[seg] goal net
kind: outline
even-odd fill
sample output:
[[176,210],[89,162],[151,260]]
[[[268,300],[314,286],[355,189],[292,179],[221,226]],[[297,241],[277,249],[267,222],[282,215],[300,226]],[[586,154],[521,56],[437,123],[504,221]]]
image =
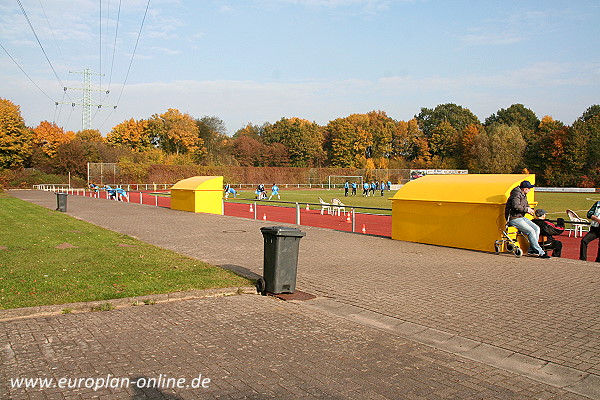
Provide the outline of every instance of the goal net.
[[102,186],[106,184],[113,185],[117,184],[120,178],[120,169],[116,163],[98,163],[88,162],[88,170],[87,177],[88,183],[92,182],[98,185]]
[[358,187],[362,187],[363,181],[363,176],[339,176],[330,175],[328,178],[328,189],[343,188],[346,181],[351,185],[354,181],[361,186]]

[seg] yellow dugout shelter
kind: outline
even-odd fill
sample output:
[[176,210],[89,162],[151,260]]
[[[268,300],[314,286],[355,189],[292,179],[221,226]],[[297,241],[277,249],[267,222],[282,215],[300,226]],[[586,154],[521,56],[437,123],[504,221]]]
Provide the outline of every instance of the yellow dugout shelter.
[[[460,248],[493,252],[495,241],[502,238],[501,229],[507,224],[504,215],[505,205],[512,189],[526,179],[535,184],[535,174],[473,174],[471,175],[427,175],[405,184],[392,199],[392,239]],[[532,207],[536,204],[534,200],[534,188],[528,193],[528,200]]]
[[200,213],[207,213],[223,215],[223,207],[222,203],[223,189],[223,176],[195,176],[177,182],[171,189],[171,209]]

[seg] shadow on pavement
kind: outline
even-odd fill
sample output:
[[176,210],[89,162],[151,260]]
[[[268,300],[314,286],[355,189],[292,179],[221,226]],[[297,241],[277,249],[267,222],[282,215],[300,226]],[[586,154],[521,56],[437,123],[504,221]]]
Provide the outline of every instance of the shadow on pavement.
[[222,268],[233,272],[248,279],[255,280],[262,277],[262,276],[252,271],[247,268],[237,265],[231,264],[223,264],[218,266]]

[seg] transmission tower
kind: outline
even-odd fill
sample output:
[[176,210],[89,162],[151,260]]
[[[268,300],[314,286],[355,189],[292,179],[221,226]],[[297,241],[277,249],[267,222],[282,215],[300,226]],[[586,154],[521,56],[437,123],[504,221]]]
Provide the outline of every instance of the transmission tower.
[[[83,74],[84,78],[83,87],[64,87],[64,92],[69,89],[76,90],[83,90],[83,96],[80,100],[69,102],[56,102],[56,104],[70,104],[74,107],[76,105],[82,105],[82,130],[91,129],[92,115],[91,110],[93,105],[98,108],[105,107],[111,107],[115,108],[118,106],[101,104],[96,102],[92,99],[92,91],[96,91],[105,92],[100,88],[91,87],[91,75],[95,75],[104,76],[104,74],[93,72],[91,69],[87,68],[81,71],[68,71],[71,73]],[[110,93],[107,89],[106,94]]]

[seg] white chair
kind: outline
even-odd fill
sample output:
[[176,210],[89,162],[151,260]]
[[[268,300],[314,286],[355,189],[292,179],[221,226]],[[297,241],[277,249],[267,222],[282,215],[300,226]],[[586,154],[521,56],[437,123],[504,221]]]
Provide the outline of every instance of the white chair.
[[[572,224],[572,229],[569,229],[569,237],[571,236],[571,232],[575,233],[574,234],[574,237],[577,238],[579,232],[579,236],[582,237],[584,228],[584,226],[588,232],[589,230],[589,225],[576,224]],[[566,212],[571,222],[584,222],[588,223],[590,222],[586,219],[579,217],[576,212],[572,211],[574,210],[567,209]]]
[[319,197],[319,201],[321,205],[321,215],[325,214],[324,213],[324,211],[327,211],[330,215],[331,213],[331,207],[330,203],[324,202],[324,200],[323,199]]
[[339,199],[335,198],[333,198],[331,202],[332,207],[333,211],[333,215],[336,215],[341,216],[342,211],[346,216],[345,204],[340,201]]

